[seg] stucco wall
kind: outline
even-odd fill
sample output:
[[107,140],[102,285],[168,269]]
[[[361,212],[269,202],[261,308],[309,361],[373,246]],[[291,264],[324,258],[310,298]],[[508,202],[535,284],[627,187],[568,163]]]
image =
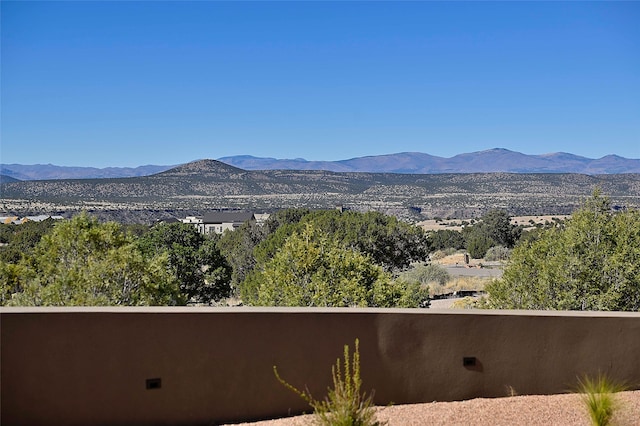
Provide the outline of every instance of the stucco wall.
[[[2,425],[87,425],[147,425],[206,425],[229,421],[275,417],[309,410],[303,401],[275,381],[272,368],[275,364],[284,379],[299,387],[308,386],[314,395],[322,396],[331,379],[330,366],[342,355],[343,345],[359,338],[364,389],[375,389],[375,400],[378,404],[454,400],[508,395],[510,387],[520,394],[563,393],[575,386],[577,375],[605,372],[636,387],[640,384],[640,314],[543,312],[395,310],[357,309],[142,308],[14,309],[0,309],[1,345],[0,395]],[[161,379],[160,388],[147,389],[147,379]],[[463,366],[464,357],[476,357],[476,366]]]

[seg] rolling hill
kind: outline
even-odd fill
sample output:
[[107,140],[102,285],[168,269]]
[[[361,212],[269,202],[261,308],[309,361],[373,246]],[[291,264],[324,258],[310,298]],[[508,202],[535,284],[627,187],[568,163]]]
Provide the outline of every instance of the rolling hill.
[[[272,211],[286,207],[331,208],[338,206],[360,211],[377,210],[410,220],[419,220],[435,217],[477,217],[491,208],[506,208],[512,215],[535,214],[569,214],[598,187],[619,206],[640,207],[640,174],[621,174],[599,175],[544,173],[526,174],[522,173],[422,174],[333,172],[313,170],[246,170],[214,160],[200,160],[149,176],[124,178],[51,180],[9,182],[1,184],[4,213],[20,214],[51,213],[61,214],[86,209],[108,216],[108,212],[125,221],[144,221],[165,216],[181,217],[214,209],[249,209],[255,211]],[[126,211],[127,220],[122,218]]]

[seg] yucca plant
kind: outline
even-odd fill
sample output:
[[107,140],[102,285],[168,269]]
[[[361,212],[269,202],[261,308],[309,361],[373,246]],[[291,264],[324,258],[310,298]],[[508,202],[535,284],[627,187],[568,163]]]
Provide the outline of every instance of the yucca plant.
[[315,400],[308,389],[301,391],[281,378],[275,365],[274,373],[279,382],[302,398],[313,408],[316,421],[319,425],[334,426],[380,426],[384,424],[376,420],[376,414],[371,395],[367,396],[366,393],[361,393],[359,342],[356,338],[354,354],[351,358],[348,344],[344,346],[344,364],[338,359],[332,369],[333,388],[328,388],[328,393],[324,400]]
[[606,426],[610,424],[614,412],[618,405],[614,393],[626,390],[625,386],[612,380],[601,372],[597,377],[593,378],[586,376],[578,380],[578,386],[577,390],[580,394],[582,400],[588,411],[591,421],[594,426]]

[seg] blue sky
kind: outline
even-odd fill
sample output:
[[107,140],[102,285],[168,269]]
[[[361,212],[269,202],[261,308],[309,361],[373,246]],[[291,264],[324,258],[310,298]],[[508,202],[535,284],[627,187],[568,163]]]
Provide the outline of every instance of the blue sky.
[[197,159],[238,155],[329,160],[411,151],[446,157],[498,147],[531,154],[565,151],[596,159],[610,153],[640,159],[640,2],[52,2],[1,2],[1,163],[47,164],[103,167],[182,163]]

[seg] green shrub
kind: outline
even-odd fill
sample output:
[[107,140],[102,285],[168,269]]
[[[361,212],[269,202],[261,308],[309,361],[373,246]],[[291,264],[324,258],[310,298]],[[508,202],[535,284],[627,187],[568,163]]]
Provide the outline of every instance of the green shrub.
[[277,252],[247,275],[240,288],[243,303],[255,306],[294,306],[351,307],[421,307],[428,298],[428,291],[413,283],[400,280],[393,280],[391,273],[376,264],[370,256],[344,246],[337,240],[328,237],[323,230],[308,222],[301,234],[295,232],[287,237]]
[[614,397],[614,393],[625,390],[625,386],[610,380],[606,375],[600,374],[595,378],[591,378],[586,376],[578,380],[578,391],[581,395],[581,398],[588,411],[591,421],[594,426],[604,426],[609,425],[614,411],[617,407],[617,402]]
[[501,278],[486,287],[489,296],[489,303],[492,308],[501,309],[615,311],[640,311],[640,303],[640,247],[640,210],[628,209],[617,212],[613,211],[610,200],[601,196],[596,192],[593,197],[585,202],[562,227],[552,227],[527,236],[513,250]]
[[344,367],[342,367],[339,357],[332,368],[333,388],[328,388],[328,393],[324,400],[315,400],[308,390],[301,391],[281,378],[274,365],[274,373],[279,382],[305,400],[313,408],[316,421],[319,425],[334,426],[376,426],[386,424],[377,421],[371,395],[368,396],[360,391],[362,383],[360,373],[359,342],[356,338],[354,356],[350,356],[349,345],[344,345]]
[[484,258],[487,261],[504,261],[508,260],[511,250],[503,246],[495,246],[490,248],[485,255]]
[[450,275],[444,267],[437,264],[430,264],[428,265],[418,265],[404,272],[400,276],[404,279],[410,281],[414,281],[424,285],[428,285],[436,283],[443,287],[451,278]]
[[466,239],[466,248],[470,255],[474,259],[483,259],[487,252],[495,243],[487,236],[479,232],[472,232]]

